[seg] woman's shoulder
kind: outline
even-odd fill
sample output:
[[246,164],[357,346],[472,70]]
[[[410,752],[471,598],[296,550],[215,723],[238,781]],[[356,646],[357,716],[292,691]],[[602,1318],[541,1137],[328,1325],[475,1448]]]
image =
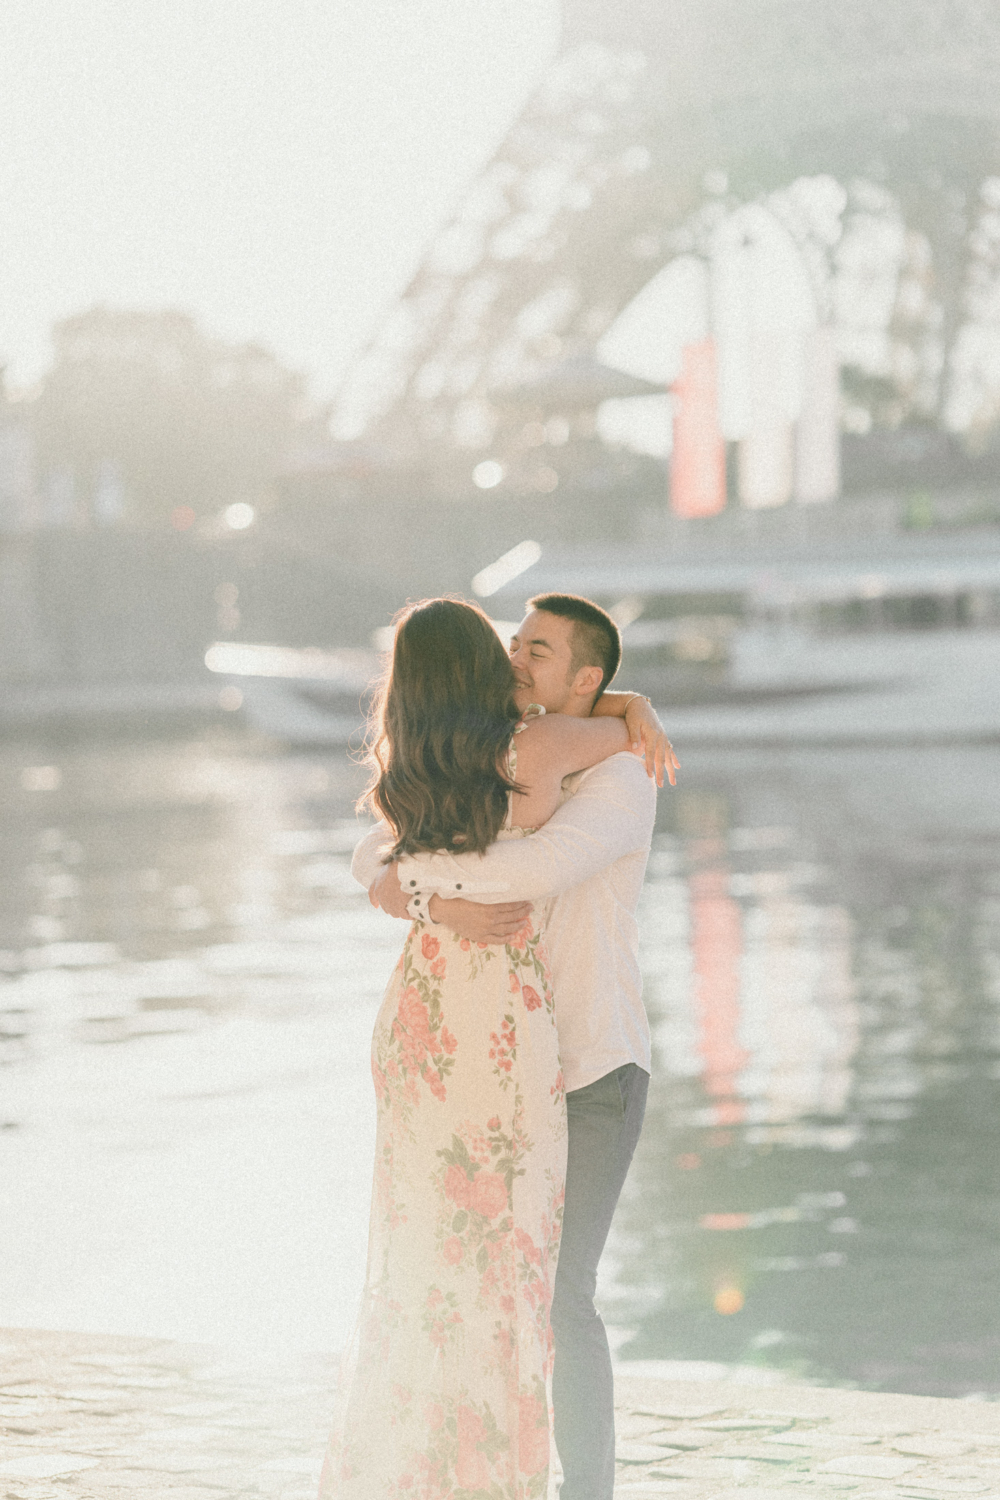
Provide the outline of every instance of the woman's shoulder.
[[515,743],[519,751],[529,746],[535,751],[558,740],[561,732],[560,720],[561,716],[557,714],[546,714],[545,709],[537,705],[530,705],[521,717],[514,729]]
[[526,752],[534,759],[560,754],[566,746],[572,744],[578,735],[581,721],[559,713],[548,714],[542,709],[539,713],[523,715],[515,729],[517,753]]

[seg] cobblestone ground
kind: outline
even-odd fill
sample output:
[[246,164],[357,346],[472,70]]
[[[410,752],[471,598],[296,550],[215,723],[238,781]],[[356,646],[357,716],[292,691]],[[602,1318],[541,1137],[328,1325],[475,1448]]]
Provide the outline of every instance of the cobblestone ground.
[[684,1384],[617,1377],[618,1424],[616,1500],[648,1500],[676,1496],[681,1500],[760,1500],[787,1500],[796,1491],[805,1496],[844,1496],[844,1500],[953,1500],[961,1496],[1000,1497],[1000,1405],[794,1386],[757,1388],[726,1383]]
[[[299,1359],[293,1365],[251,1368],[207,1348],[154,1341],[11,1330],[0,1334],[0,1495],[6,1500],[123,1500],[168,1491],[173,1500],[220,1500],[224,1497],[272,1497],[276,1500],[313,1500],[327,1432],[334,1376],[332,1359]],[[836,1500],[952,1500],[965,1495],[1000,1500],[1000,1404],[870,1394],[790,1385],[760,1389],[731,1383],[685,1383],[618,1376],[618,1500],[676,1496],[686,1500],[787,1500],[791,1492]]]
[[335,1374],[333,1360],[297,1360],[293,1366],[252,1369],[207,1348],[156,1341],[23,1331],[0,1331],[0,1494],[7,1500],[123,1500],[168,1492],[173,1500],[221,1500],[226,1497],[272,1497],[276,1500],[314,1500],[329,1423]]

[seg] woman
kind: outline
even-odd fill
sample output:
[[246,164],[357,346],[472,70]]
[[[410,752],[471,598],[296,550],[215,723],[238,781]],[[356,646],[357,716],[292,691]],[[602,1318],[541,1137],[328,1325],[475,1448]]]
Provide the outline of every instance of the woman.
[[[367,1276],[361,1314],[341,1378],[341,1405],[321,1483],[321,1500],[486,1496],[507,1500],[540,1500],[549,1489],[550,1426],[547,1384],[552,1364],[548,1318],[558,1245],[565,1166],[565,1107],[543,931],[534,919],[507,947],[474,947],[445,930],[414,922],[376,1021],[372,1053],[378,1120]],[[630,747],[623,720],[554,716],[519,719],[511,661],[485,615],[473,605],[434,599],[410,609],[397,624],[391,669],[381,697],[366,805],[388,822],[396,835],[395,856],[425,850],[483,850],[497,837],[522,837],[552,816],[564,776]]]

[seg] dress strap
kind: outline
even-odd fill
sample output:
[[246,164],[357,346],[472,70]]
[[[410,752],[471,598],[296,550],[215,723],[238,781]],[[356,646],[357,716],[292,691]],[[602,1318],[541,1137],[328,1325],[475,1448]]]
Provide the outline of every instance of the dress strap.
[[[510,741],[507,756],[507,773],[510,780],[516,781],[517,754],[516,743],[516,736],[524,730],[532,719],[545,715],[546,711],[543,705],[536,704],[529,704],[521,718],[515,726]],[[509,792],[507,814],[503,827],[508,828],[512,827],[513,805],[513,792]]]
[[540,704],[531,703],[526,708],[521,718],[515,726],[513,733],[517,734],[523,731],[532,719],[546,714],[546,709]]

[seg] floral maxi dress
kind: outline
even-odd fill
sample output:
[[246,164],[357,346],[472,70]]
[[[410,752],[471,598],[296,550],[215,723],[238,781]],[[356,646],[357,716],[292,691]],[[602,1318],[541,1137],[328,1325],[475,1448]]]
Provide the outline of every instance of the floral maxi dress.
[[[341,1371],[339,1409],[321,1481],[320,1500],[538,1500],[550,1494],[550,1381],[552,1354],[549,1314],[561,1223],[566,1157],[566,1115],[549,972],[540,926],[533,923],[508,947],[473,945],[441,927],[414,922],[376,1020],[371,1057],[378,1117],[366,1284],[356,1330]],[[500,837],[519,836],[524,830],[505,829]]]

